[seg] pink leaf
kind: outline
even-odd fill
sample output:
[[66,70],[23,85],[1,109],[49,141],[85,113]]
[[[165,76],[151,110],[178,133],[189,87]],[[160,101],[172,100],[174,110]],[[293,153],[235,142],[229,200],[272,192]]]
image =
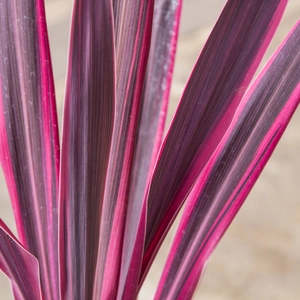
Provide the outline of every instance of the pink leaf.
[[208,258],[241,206],[268,160],[293,114],[300,102],[300,21],[275,54],[244,97],[239,107],[232,123],[222,141],[197,181],[188,198],[184,213],[162,276],[155,299],[190,299],[195,289],[206,262]]
[[147,62],[150,47],[151,29],[152,24],[154,0],[143,0],[141,1],[114,1],[116,60],[116,116],[115,118],[108,170],[101,221],[100,242],[97,270],[97,275],[99,282],[99,288],[95,295],[95,299],[107,299],[116,297],[117,290],[116,287],[119,279],[126,211],[134,151],[136,143],[138,124],[141,107],[143,86],[144,82]]
[[9,278],[11,281],[15,300],[41,300],[42,298],[39,269],[39,265],[37,259],[25,249],[0,218],[0,268]]
[[150,50],[144,87],[143,94],[141,114],[138,131],[137,144],[133,161],[133,168],[130,186],[124,238],[123,250],[119,288],[119,294],[123,292],[123,299],[132,299],[136,295],[143,249],[146,222],[145,201],[148,183],[153,170],[162,138],[165,122],[166,114],[174,63],[175,52],[177,41],[181,8],[182,3],[181,0],[160,0],[155,3],[153,26]]
[[222,138],[230,123],[237,107],[247,87],[250,82],[261,59],[278,25],[286,5],[286,1],[275,0],[249,1],[229,0],[226,5],[198,59],[186,87],[172,123],[163,144],[151,183],[148,200],[147,230],[142,271],[142,278],[144,277],[167,231],[190,190]]
[[101,283],[95,276],[97,261],[97,253],[99,242],[100,221],[109,153],[110,149],[115,107],[115,75],[113,21],[111,1],[76,0],[74,4],[70,48],[66,98],[64,110],[62,150],[62,159],[60,185],[60,252],[61,274],[61,293],[62,299],[92,299],[94,290]]
[[20,239],[27,249],[37,257],[40,263],[42,278],[42,287],[47,299],[58,299],[58,257],[57,253],[58,243],[58,222],[57,207],[59,160],[59,151],[58,132],[53,80],[43,1],[23,0],[16,0],[6,1],[0,0],[0,123],[1,147],[0,158],[9,190]]

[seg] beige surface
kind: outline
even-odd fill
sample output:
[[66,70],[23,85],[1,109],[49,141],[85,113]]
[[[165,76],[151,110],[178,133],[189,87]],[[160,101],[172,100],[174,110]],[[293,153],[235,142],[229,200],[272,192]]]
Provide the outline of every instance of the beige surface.
[[[195,299],[219,300],[224,299],[249,299],[292,300],[300,299],[300,184],[300,160],[299,156],[300,142],[300,113],[299,108],[278,147],[248,199],[230,228],[217,248],[208,265]],[[181,34],[176,62],[176,70],[172,92],[171,116],[194,62],[225,1],[221,0],[184,0],[183,17],[181,28]],[[68,29],[71,0],[47,0],[47,12],[57,89],[59,113],[61,117],[67,47],[68,39]],[[272,46],[272,52],[291,28],[300,16],[300,0],[291,0]],[[140,295],[140,299],[152,299],[168,248],[165,244],[155,263],[143,290]],[[14,223],[4,182],[1,177],[0,184],[0,216],[10,227],[14,228]],[[0,282],[0,300],[12,299],[9,284],[1,273]]]

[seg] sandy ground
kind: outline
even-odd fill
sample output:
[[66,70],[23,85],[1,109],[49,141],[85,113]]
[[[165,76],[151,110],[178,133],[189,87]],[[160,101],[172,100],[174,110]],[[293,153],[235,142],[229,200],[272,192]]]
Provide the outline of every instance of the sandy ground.
[[[292,300],[300,299],[300,189],[300,160],[299,156],[300,142],[300,113],[298,109],[281,141],[256,185],[236,218],[220,243],[209,262],[205,273],[194,298],[213,300],[237,299]],[[169,116],[170,120],[183,89],[187,78],[198,55],[225,1],[221,0],[185,0],[182,14],[181,33],[179,42]],[[71,0],[47,0],[47,14],[55,75],[59,114],[61,118],[62,110],[62,101],[64,93],[65,69],[67,54],[68,34]],[[295,23],[300,15],[300,0],[290,0],[287,9],[275,38],[266,57],[272,53]],[[170,234],[158,257],[140,294],[140,299],[152,299],[166,255],[172,235]],[[0,216],[11,228],[15,228],[5,184],[1,173],[0,184]],[[7,300],[12,299],[8,280],[0,273],[0,299]]]

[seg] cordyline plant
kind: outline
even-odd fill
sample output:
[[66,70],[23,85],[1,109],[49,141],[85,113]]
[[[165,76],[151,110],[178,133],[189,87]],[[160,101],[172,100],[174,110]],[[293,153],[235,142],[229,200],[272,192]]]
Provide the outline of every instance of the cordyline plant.
[[11,199],[19,237],[15,237],[4,223],[0,222],[0,268],[10,278],[15,299],[33,300],[38,299],[135,299],[162,242],[181,207],[185,203],[182,218],[159,283],[154,299],[191,299],[208,258],[239,209],[270,156],[300,100],[300,23],[298,22],[254,82],[249,85],[281,18],[287,0],[256,0],[250,1],[228,0],[194,67],[166,136],[162,139],[173,68],[182,0],[144,0],[140,1],[102,0],[74,0],[61,146],[59,142],[54,88],[43,0],[0,0],[0,106],[1,160]]

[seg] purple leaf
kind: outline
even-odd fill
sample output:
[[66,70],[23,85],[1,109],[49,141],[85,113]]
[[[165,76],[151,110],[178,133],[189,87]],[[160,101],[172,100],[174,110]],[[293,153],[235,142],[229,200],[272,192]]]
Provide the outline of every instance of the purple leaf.
[[152,24],[154,0],[143,0],[141,1],[124,1],[114,2],[116,58],[116,115],[114,125],[111,151],[110,155],[107,180],[106,185],[101,222],[100,241],[100,246],[98,252],[97,276],[99,283],[99,288],[94,295],[95,299],[112,299],[116,296],[117,290],[116,286],[119,280],[126,211],[128,200],[128,196],[134,149],[136,143],[138,124],[140,113],[143,87],[148,56],[150,47],[151,29]]
[[25,249],[11,232],[0,218],[0,269],[8,276],[11,282],[15,300],[38,300],[42,299],[42,296],[40,280],[39,265],[37,259]]
[[162,147],[151,183],[148,200],[147,230],[141,280],[142,281],[167,231],[197,178],[222,138],[231,121],[237,107],[278,25],[287,1],[274,0],[254,1],[247,1],[231,0],[228,1],[209,38],[201,53],[185,89],[177,111]]
[[289,121],[300,102],[300,21],[275,54],[244,97],[231,125],[216,151],[200,176],[188,197],[184,213],[166,264],[155,299],[190,299],[196,287],[206,261],[243,203],[273,151]]
[[66,97],[64,110],[60,191],[60,253],[61,275],[61,291],[62,299],[93,299],[93,291],[102,283],[95,278],[100,228],[100,221],[109,154],[111,142],[115,105],[115,76],[113,19],[111,1],[76,0],[74,4],[70,47]]
[[162,138],[165,122],[166,114],[174,63],[175,52],[177,41],[181,8],[182,4],[181,0],[158,0],[155,4],[153,26],[150,51],[149,56],[143,93],[142,106],[138,132],[137,144],[134,158],[126,220],[126,224],[124,236],[123,253],[121,265],[121,271],[119,287],[119,294],[123,293],[123,299],[133,299],[136,295],[143,249],[146,222],[145,201],[148,183],[153,170]]
[[58,234],[57,195],[59,164],[59,146],[56,110],[53,81],[43,1],[23,0],[0,1],[0,105],[1,109],[0,118],[1,149],[0,156],[10,195],[21,243],[39,260],[42,276],[42,287],[45,294],[45,299],[58,299],[58,257],[57,253],[58,245]]

